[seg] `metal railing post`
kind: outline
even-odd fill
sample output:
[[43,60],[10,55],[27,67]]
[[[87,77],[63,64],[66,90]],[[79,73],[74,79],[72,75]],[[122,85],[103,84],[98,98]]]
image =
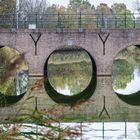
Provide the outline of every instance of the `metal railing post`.
[[115,30],[117,27],[117,18],[115,14]]
[[42,24],[44,24],[43,19],[43,17],[41,17],[41,28],[42,28],[46,27]]
[[104,27],[104,16],[102,11],[102,27]]
[[81,140],[83,140],[82,135],[83,137],[83,131],[82,126],[83,128],[83,124],[84,123],[80,122],[80,130],[81,136]]
[[104,127],[105,129],[104,125],[104,121],[102,121],[102,137],[104,140]]
[[16,29],[20,28],[19,27],[19,16],[17,12],[16,14]]
[[125,121],[125,138],[127,138],[127,121]]
[[57,28],[61,28],[61,24],[60,13],[58,11],[58,15],[56,16],[58,16],[57,21]]
[[96,27],[98,30],[98,24],[99,20],[98,22],[98,17],[97,15]]
[[81,28],[82,24],[81,17],[81,12],[79,13],[78,24],[78,28]]
[[133,27],[135,30],[136,26],[135,21],[135,17],[134,16],[133,23]]
[[16,29],[16,17],[15,19],[16,15],[17,14],[13,14],[12,17],[12,29]]
[[37,18],[37,14],[36,12],[35,17],[36,28],[38,28],[38,22],[37,24],[38,20]]
[[58,11],[57,17],[58,15],[57,20],[56,31],[57,33],[61,33],[62,31],[61,22],[60,13]]
[[127,21],[126,16],[126,12],[125,10],[125,14],[124,17],[125,15],[124,19],[125,29],[127,28]]
[[14,13],[12,16],[12,22],[11,20],[12,24],[12,28],[14,28]]

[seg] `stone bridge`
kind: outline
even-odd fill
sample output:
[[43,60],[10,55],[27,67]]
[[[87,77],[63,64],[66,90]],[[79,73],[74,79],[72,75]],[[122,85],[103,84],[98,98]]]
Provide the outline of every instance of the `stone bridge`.
[[[75,118],[79,118],[79,121],[98,121],[102,120],[109,121],[139,121],[140,117],[140,106],[133,106],[126,103],[119,99],[114,93],[112,86],[112,77],[111,79],[113,61],[116,55],[122,50],[127,47],[131,45],[140,45],[140,29],[102,29],[78,31],[74,30],[65,30],[61,31],[51,30],[29,30],[29,29],[13,31],[4,29],[0,31],[0,46],[9,46],[16,49],[20,52],[25,54],[25,58],[28,63],[29,67],[29,90],[24,97],[17,103],[8,107],[0,107],[1,120],[5,121],[12,120],[15,116],[20,118],[24,116],[24,114],[28,114],[33,112],[35,104],[35,99],[37,98],[38,104],[38,109],[45,112],[46,114],[58,119],[62,121],[66,121],[68,120],[73,121],[78,120]],[[30,94],[31,88],[37,80],[42,80],[43,76],[44,65],[49,55],[56,49],[73,45],[77,47],[81,47],[88,51],[91,55],[95,61],[97,69],[97,84],[95,92],[89,100],[71,109],[71,107],[60,104],[55,103],[46,93],[46,92],[43,86],[42,89],[35,89],[31,95]],[[36,98],[29,98],[33,96]]]

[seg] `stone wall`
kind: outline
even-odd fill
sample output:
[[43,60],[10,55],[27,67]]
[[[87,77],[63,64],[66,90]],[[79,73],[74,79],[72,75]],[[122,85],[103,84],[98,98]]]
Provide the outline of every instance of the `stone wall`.
[[[139,121],[140,115],[139,106],[132,106],[125,103],[118,98],[114,93],[111,80],[112,66],[114,58],[121,50],[131,45],[136,45],[140,44],[140,30],[132,29],[134,30],[102,30],[86,31],[82,33],[79,33],[75,31],[64,31],[60,33],[56,33],[56,31],[43,31],[19,30],[17,32],[13,32],[6,30],[0,31],[0,45],[7,45],[16,49],[20,52],[25,54],[25,58],[29,65],[29,75],[31,76],[29,80],[29,90],[22,100],[16,104],[12,106],[0,109],[1,114],[1,120],[10,120],[12,116],[22,116],[23,114],[30,113],[34,110],[35,103],[34,100],[36,96],[38,100],[38,106],[39,110],[43,111],[52,116],[52,117],[56,117],[61,120],[65,120],[65,118],[69,118],[73,119],[73,117],[84,116],[85,121],[99,121],[103,119],[107,121],[122,121],[126,120],[131,121]],[[97,86],[95,92],[91,98],[86,102],[82,104],[71,109],[69,106],[59,105],[50,99],[50,97],[46,94],[43,85],[41,89],[36,89],[30,93],[30,91],[35,82],[39,76],[43,76],[43,71],[45,62],[50,53],[57,49],[67,45],[74,45],[86,49],[92,56],[96,63],[97,69],[97,75],[99,76],[97,79]],[[105,106],[107,113],[104,109],[101,114],[104,105],[103,100],[104,96],[106,101]],[[28,100],[26,100],[32,96],[34,97]],[[51,112],[47,112],[50,110],[55,110]],[[104,75],[106,77],[100,77]]]

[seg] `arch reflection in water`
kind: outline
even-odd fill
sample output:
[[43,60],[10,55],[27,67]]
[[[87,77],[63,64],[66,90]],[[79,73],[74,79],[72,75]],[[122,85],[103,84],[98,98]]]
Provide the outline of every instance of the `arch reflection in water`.
[[26,92],[27,91],[28,77],[28,66],[25,60],[24,59],[24,55],[19,53],[18,51],[14,49],[7,46],[1,46],[0,51],[0,106],[6,106],[10,104],[15,103],[21,99]]
[[51,54],[46,62],[44,69],[45,76],[46,74],[48,78],[45,82],[45,85],[47,92],[51,98],[55,101],[59,103],[66,103],[73,104],[80,100],[89,98],[93,93],[95,88],[96,82],[96,67],[94,62],[91,56],[84,49],[80,48],[68,48],[67,46],[67,49],[62,49],[56,50]]
[[140,105],[140,48],[137,44],[136,46],[130,46],[122,51],[116,56],[114,61],[113,64],[113,88],[115,92],[118,96],[119,97],[124,101],[130,104],[135,105]]

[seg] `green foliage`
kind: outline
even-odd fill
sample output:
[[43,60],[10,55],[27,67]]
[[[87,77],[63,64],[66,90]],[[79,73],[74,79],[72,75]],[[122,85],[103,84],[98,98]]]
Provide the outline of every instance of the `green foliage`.
[[[19,28],[23,28],[27,27],[28,24],[37,23],[36,27],[39,28],[67,28],[74,29],[81,28],[85,29],[106,28],[133,28],[134,26],[138,26],[139,23],[135,22],[134,17],[130,10],[128,10],[125,4],[119,4],[117,3],[113,4],[111,8],[106,4],[102,3],[96,8],[88,1],[90,0],[71,0],[68,6],[67,7],[55,5],[55,4],[49,6],[47,2],[44,0],[20,0],[19,10],[18,12],[19,14],[18,19],[20,22],[18,25]],[[0,13],[15,13],[15,0],[9,1],[11,0],[2,0],[0,5],[6,5],[0,7]],[[13,22],[16,17],[12,15],[1,15],[0,19],[2,19],[3,23],[1,23],[2,28],[11,28],[14,26],[16,26],[16,22]],[[37,16],[36,15],[36,14],[42,14]]]
[[48,62],[48,77],[51,84],[56,90],[59,89],[65,89],[67,85],[68,86],[68,90],[74,95],[79,93],[83,91],[88,85],[90,82],[92,75],[92,64],[91,60],[89,56],[86,52],[80,51],[67,52],[63,51],[65,52],[58,52],[51,55]]
[[[51,118],[48,117],[47,114],[44,113],[40,111],[39,111],[36,107],[34,111],[33,109],[33,114],[31,115],[27,115],[24,119],[22,123],[20,121],[20,124],[16,123],[12,124],[1,124],[0,127],[0,139],[9,140],[15,139],[15,138],[19,139],[23,138],[21,139],[41,140],[51,140],[55,139],[57,140],[66,139],[67,137],[71,137],[71,135],[76,138],[80,134],[77,129],[77,128],[68,127],[64,128],[62,128],[59,126],[60,122],[56,121]],[[25,124],[24,122],[25,120]]]
[[131,65],[125,60],[117,59],[119,60],[115,60],[113,64],[113,88],[116,89],[125,89],[127,85],[127,83],[128,83],[132,80],[134,75],[133,76],[134,67]]
[[11,28],[13,25],[13,20],[16,9],[16,0],[1,0],[0,3],[0,21],[3,21],[1,22],[0,23],[0,28]]
[[51,84],[56,90],[59,89],[63,89],[67,88],[65,86],[67,85],[70,91],[73,95],[77,94],[84,90],[88,85],[91,79],[92,73],[91,63],[83,62],[79,62],[81,63],[62,64],[56,65],[52,65],[52,64],[48,66],[48,72],[49,80]]
[[75,5],[79,6],[82,5],[91,6],[90,2],[87,0],[70,0],[70,5]]
[[112,10],[107,4],[103,3],[102,3],[95,9],[95,13],[96,15],[98,20],[97,21],[98,27],[107,28],[109,27],[110,28],[114,27],[114,18]]
[[110,7],[109,8],[107,4],[103,3],[102,3],[98,6],[97,6],[96,10],[96,14],[103,14],[101,13],[106,14],[113,14],[111,13],[112,11]]
[[16,88],[15,90],[16,87],[15,80],[12,78],[10,79],[5,82],[1,84],[0,85],[0,89],[1,93],[3,93],[5,95],[10,95],[8,96],[16,95]]
[[[7,101],[10,104],[11,101],[16,102],[16,97],[13,100],[12,96],[16,96],[23,93],[26,91],[28,79],[27,81],[26,78],[19,74],[20,73],[24,71],[25,72],[28,68],[27,64],[24,59],[19,57],[20,55],[18,51],[10,47],[5,46],[1,48],[0,49],[0,91],[1,93],[0,102],[3,102],[2,99],[5,99],[2,97],[8,98]],[[20,82],[21,82],[21,84],[17,84]],[[4,104],[3,104],[4,107],[6,105]],[[0,104],[2,107],[2,103]],[[24,86],[25,84],[26,86]],[[24,92],[22,92],[23,90]],[[10,97],[11,95],[11,99]],[[8,106],[8,103],[7,104]]]
[[74,50],[76,51],[65,52],[67,51],[53,53],[50,57],[49,59],[49,63],[58,64],[59,63],[63,63],[70,62],[70,63],[74,62],[85,61],[90,62],[91,61],[88,54],[86,52],[82,51]]
[[126,28],[133,28],[134,26],[134,20],[133,22],[134,17],[130,10],[129,11],[124,3],[116,3],[114,4],[113,4],[111,8],[113,11],[115,15],[116,25],[116,27],[121,28],[119,27]]
[[121,51],[116,57],[113,63],[113,88],[117,90],[118,89],[125,89],[127,84],[131,82],[134,78],[134,71],[137,67],[139,70],[140,66],[140,48],[135,46],[131,46]]
[[1,0],[0,3],[0,14],[8,14],[15,13],[16,7],[16,0]]
[[114,3],[111,7],[112,10],[117,13],[122,13],[122,10],[123,12],[127,10],[127,8],[125,4],[123,3]]

